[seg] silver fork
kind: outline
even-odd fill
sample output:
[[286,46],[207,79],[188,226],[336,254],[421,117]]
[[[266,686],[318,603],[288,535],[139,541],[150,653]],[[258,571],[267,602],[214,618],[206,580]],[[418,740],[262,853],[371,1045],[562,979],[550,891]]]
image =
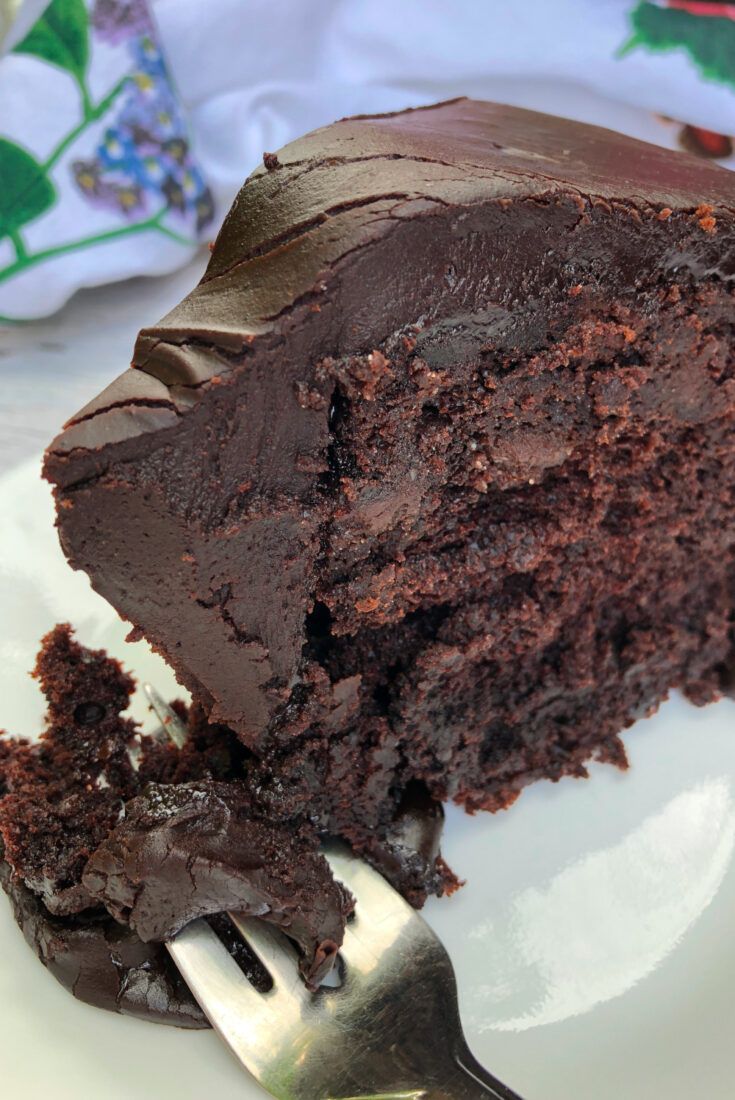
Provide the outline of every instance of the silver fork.
[[[352,892],[356,902],[355,916],[347,925],[339,963],[341,984],[309,993],[299,975],[297,950],[285,936],[257,919],[230,913],[230,919],[270,974],[274,985],[267,994],[256,991],[210,926],[203,920],[192,921],[166,947],[205,1014],[239,1061],[272,1095],[283,1100],[379,1100],[470,1100],[485,1096],[500,1100],[519,1100],[518,1096],[482,1068],[469,1050],[460,1025],[455,977],[448,954],[430,927],[376,871],[337,845],[323,848],[334,875]],[[143,687],[168,736],[182,740],[186,731],[176,714],[148,684]]]

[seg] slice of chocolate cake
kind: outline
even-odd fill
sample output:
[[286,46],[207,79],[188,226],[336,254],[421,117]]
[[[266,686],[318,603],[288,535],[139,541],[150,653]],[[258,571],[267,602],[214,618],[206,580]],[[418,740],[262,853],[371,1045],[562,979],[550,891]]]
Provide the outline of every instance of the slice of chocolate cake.
[[717,692],[716,668],[728,655],[733,617],[735,326],[735,182],[714,165],[581,124],[493,104],[459,100],[424,109],[341,121],[288,145],[249,178],[227,216],[201,284],[158,325],[140,333],[132,367],[75,417],[47,451],[46,475],[55,485],[60,536],[70,562],[165,656],[211,718],[234,729],[256,758],[257,788],[273,812],[299,814],[369,850],[371,829],[385,830],[411,791],[491,809],[508,804],[530,779],[582,773],[590,756],[624,761],[617,733],[679,686],[700,702]]

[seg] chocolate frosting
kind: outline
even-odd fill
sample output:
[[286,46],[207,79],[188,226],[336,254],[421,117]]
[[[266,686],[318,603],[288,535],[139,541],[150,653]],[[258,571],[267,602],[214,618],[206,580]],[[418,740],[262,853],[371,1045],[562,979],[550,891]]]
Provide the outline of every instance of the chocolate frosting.
[[417,908],[422,907],[428,893],[451,893],[459,886],[458,881],[440,857],[440,842],[444,820],[444,812],[441,803],[433,799],[422,784],[412,783],[405,790],[394,817],[380,835],[373,833],[356,847],[360,855],[369,860],[401,894]]
[[207,1028],[209,1024],[162,945],[143,943],[133,931],[119,924],[105,913],[88,913],[78,917],[58,917],[50,914],[39,897],[26,887],[5,861],[0,861],[0,884],[9,898],[15,918],[28,944],[55,978],[78,999],[107,1010],[186,1028]]
[[301,970],[308,985],[315,989],[331,967],[342,942],[345,918],[352,910],[352,900],[332,877],[312,832],[259,819],[253,798],[242,782],[208,782],[168,785],[150,784],[145,793],[127,804],[125,818],[91,856],[82,879],[91,896],[104,903],[113,916],[129,925],[145,943],[170,939],[192,919],[229,910],[264,918],[279,927],[295,941],[302,953]]
[[81,1000],[109,1010],[187,1027],[209,1026],[160,941],[194,917],[204,915],[251,982],[261,991],[269,989],[270,978],[221,910],[227,906],[259,913],[285,929],[303,948],[303,972],[318,982],[333,960],[351,904],[319,854],[317,834],[302,821],[268,825],[241,777],[244,752],[229,730],[207,724],[200,708],[176,706],[189,731],[182,749],[167,740],[139,735],[134,723],[119,712],[126,710],[134,683],[116,660],[78,644],[68,625],[59,625],[44,638],[35,670],[47,699],[47,727],[36,742],[0,737],[0,884],[28,943],[55,978]]

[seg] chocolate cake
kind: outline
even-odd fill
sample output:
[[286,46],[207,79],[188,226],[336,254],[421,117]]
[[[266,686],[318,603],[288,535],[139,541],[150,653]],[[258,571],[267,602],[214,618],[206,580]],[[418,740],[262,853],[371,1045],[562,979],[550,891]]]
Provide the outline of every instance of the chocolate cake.
[[222,914],[229,907],[260,914],[287,932],[299,947],[306,983],[318,985],[336,954],[352,904],[317,851],[322,834],[343,836],[416,905],[457,885],[438,853],[443,799],[492,810],[508,805],[530,780],[582,774],[591,756],[625,765],[619,732],[679,686],[697,703],[712,699],[733,662],[735,413],[735,191],[726,170],[599,129],[497,105],[459,100],[415,111],[344,120],[269,155],[245,184],[223,226],[202,283],[160,324],[140,334],[132,367],[71,421],[46,453],[46,475],[55,484],[60,538],[71,563],[165,656],[193,696],[184,748],[142,734],[123,714],[134,684],[115,660],[80,646],[64,626],[45,638],[36,671],[49,702],[48,727],[38,743],[0,739],[0,878],[27,939],[51,971],[79,997],[108,1008],[191,1027],[207,1025],[160,943],[196,916],[207,918],[253,982],[264,989],[269,979]]
[[[589,757],[625,763],[618,733],[678,686],[700,703],[717,694],[717,669],[730,651],[733,613],[734,475],[735,186],[723,168],[588,125],[462,98],[428,108],[340,121],[270,154],[246,182],[224,222],[202,282],[163,321],[139,334],[132,367],[72,419],[47,452],[45,471],[55,487],[61,541],[69,560],[169,662],[211,720],[234,730],[253,757],[250,774],[268,813],[307,818],[316,830],[345,836],[369,857],[374,836],[387,837],[406,798],[453,799],[470,809],[505,807],[531,779],[582,774]],[[417,876],[416,899],[451,882],[434,849]]]

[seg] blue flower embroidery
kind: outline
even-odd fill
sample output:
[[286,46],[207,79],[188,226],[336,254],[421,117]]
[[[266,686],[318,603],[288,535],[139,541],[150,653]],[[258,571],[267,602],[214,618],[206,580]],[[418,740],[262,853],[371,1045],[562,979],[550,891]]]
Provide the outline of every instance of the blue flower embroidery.
[[164,208],[175,213],[192,233],[199,233],[214,218],[214,207],[211,193],[191,154],[185,121],[171,86],[164,59],[153,38],[145,5],[131,0],[97,0],[92,15],[92,26],[101,38],[114,42],[127,41],[134,69],[120,96],[117,114],[106,130],[93,159],[75,160],[71,168],[77,184],[90,201],[107,208],[116,209],[130,218]]

